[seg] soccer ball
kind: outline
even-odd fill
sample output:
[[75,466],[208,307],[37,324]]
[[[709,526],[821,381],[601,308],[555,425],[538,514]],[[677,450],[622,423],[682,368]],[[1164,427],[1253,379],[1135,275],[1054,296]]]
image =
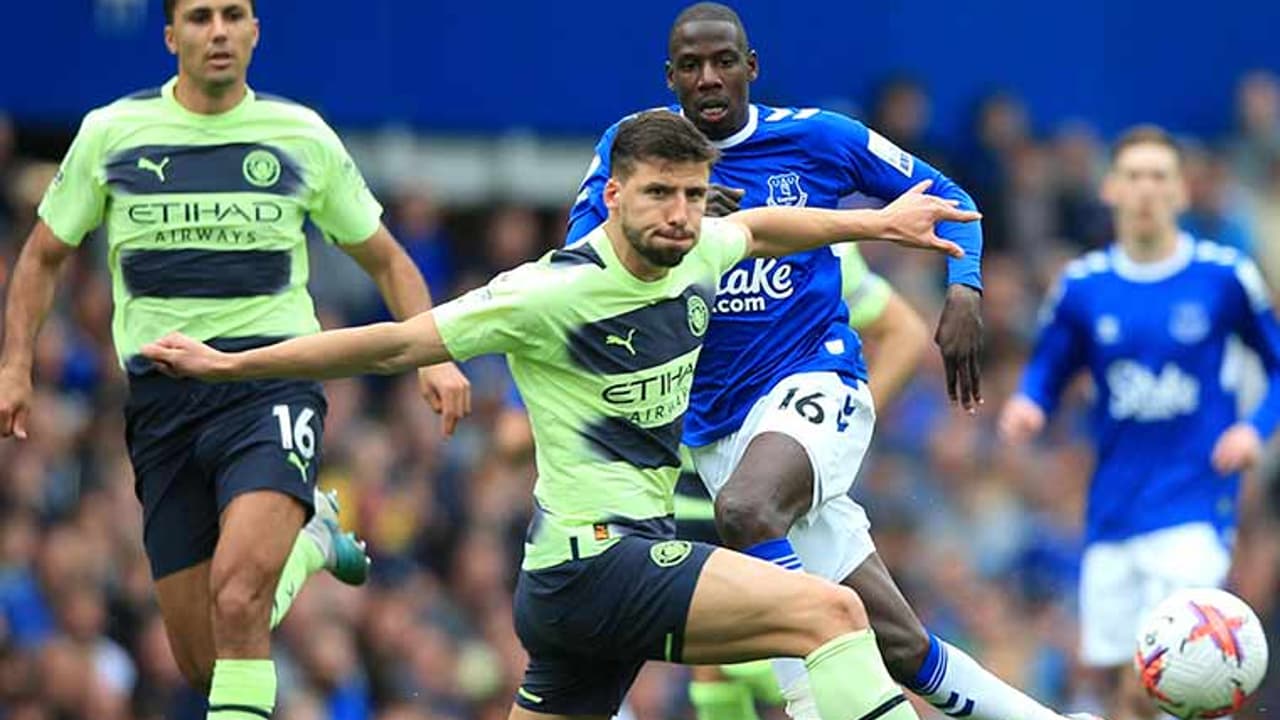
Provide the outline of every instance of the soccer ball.
[[1268,649],[1263,629],[1256,615],[1246,603],[1230,593],[1216,589],[1184,589],[1171,594],[1149,613],[1140,626],[1134,663],[1140,681],[1146,692],[1160,709],[1183,720],[1221,717],[1236,712],[1261,682],[1266,668]]

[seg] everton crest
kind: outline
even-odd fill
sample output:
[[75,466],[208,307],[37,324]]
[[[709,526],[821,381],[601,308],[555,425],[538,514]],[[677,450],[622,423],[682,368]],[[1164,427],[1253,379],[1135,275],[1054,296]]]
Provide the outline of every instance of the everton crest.
[[769,193],[766,204],[770,206],[804,207],[808,196],[802,187],[800,177],[796,172],[769,176],[767,181]]

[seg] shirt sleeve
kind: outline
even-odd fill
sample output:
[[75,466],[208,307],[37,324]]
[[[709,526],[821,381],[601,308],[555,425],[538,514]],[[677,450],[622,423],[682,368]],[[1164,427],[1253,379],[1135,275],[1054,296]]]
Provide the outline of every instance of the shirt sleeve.
[[719,218],[708,218],[703,218],[699,240],[698,241],[716,269],[717,277],[731,269],[747,256],[747,237],[746,230],[735,222]]
[[542,263],[528,263],[498,275],[485,285],[437,307],[432,312],[449,355],[458,361],[485,354],[513,354],[528,353],[537,349],[552,335],[549,319],[554,305],[565,284],[563,274]]
[[[927,193],[958,201],[961,209],[976,210],[976,204],[970,195],[938,170],[895,145],[889,140],[857,121],[837,113],[823,111],[812,119],[823,136],[813,147],[834,173],[845,181],[842,196],[857,192],[887,201],[891,201],[916,184],[926,179],[934,181]],[[982,228],[979,222],[963,223],[945,222],[938,225],[938,235],[957,243],[966,251],[964,258],[948,258],[948,282],[982,289],[981,260],[983,248]]]
[[849,311],[849,325],[856,329],[870,325],[880,318],[884,312],[892,293],[892,288],[886,280],[870,270],[855,243],[842,243],[832,246],[840,261],[842,284],[842,294]]
[[1087,337],[1074,306],[1077,295],[1069,278],[1063,276],[1058,280],[1058,285],[1046,300],[1041,312],[1041,327],[1021,383],[1020,392],[1038,405],[1047,415],[1055,410],[1062,390],[1075,372],[1083,366],[1085,360],[1084,347]]
[[1257,353],[1268,378],[1268,387],[1263,399],[1249,420],[1264,439],[1273,433],[1280,422],[1280,326],[1277,322],[1266,283],[1254,262],[1246,258],[1242,258],[1235,263],[1234,274],[1234,289],[1237,294],[1235,328],[1241,339]]
[[86,235],[100,225],[103,219],[107,200],[107,190],[103,158],[104,136],[105,126],[99,113],[95,111],[86,115],[72,144],[38,207],[38,217],[47,224],[58,239],[71,246],[78,246]]
[[611,169],[609,160],[612,143],[618,126],[614,125],[607,130],[596,145],[594,154],[570,212],[565,246],[572,246],[608,219],[608,212],[603,199],[604,188],[611,174]]
[[321,142],[322,147],[321,164],[323,177],[318,194],[310,211],[310,217],[326,236],[338,244],[357,244],[370,238],[378,228],[383,209],[368,187],[363,177],[344,145],[335,133],[325,124]]

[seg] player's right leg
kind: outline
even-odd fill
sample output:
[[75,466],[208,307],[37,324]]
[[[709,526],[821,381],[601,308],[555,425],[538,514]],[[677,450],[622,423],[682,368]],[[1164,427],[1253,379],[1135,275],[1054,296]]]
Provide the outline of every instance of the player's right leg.
[[143,508],[144,528],[143,539],[156,589],[158,601],[172,653],[186,680],[197,690],[206,694],[211,682],[215,655],[212,625],[212,603],[209,591],[209,569],[218,534],[218,509],[212,485],[194,459],[194,421],[181,402],[186,393],[178,382],[156,375],[130,378],[130,394],[126,410],[126,440],[135,476],[135,492]]
[[277,583],[270,621],[271,629],[277,627],[286,615],[302,586],[314,573],[323,568],[344,584],[361,586],[368,578],[370,562],[364,542],[357,539],[353,533],[343,531],[339,521],[340,508],[336,491],[322,491],[317,486],[314,492],[315,513],[298,535]]
[[[842,583],[856,591],[865,604],[882,653],[894,679],[946,714],[976,720],[1061,720],[1061,715],[1001,679],[960,649],[929,633],[901,592],[878,554],[873,551]],[[825,540],[830,548],[839,546],[839,530],[827,531],[823,522],[814,522],[806,530],[831,533]],[[865,524],[856,533],[864,536],[864,543],[869,546],[871,542]],[[797,547],[808,546],[810,538],[797,542]],[[824,540],[822,534],[812,540]]]

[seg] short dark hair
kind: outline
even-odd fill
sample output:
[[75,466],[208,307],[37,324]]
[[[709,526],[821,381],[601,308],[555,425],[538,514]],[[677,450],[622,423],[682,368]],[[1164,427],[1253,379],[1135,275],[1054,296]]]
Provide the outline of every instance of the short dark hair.
[[[166,22],[168,24],[173,24],[175,19],[175,11],[178,0],[164,0],[163,5]],[[256,16],[256,0],[249,0],[249,4],[252,11]]]
[[689,162],[701,162],[712,164],[719,158],[719,152],[689,120],[681,115],[663,109],[646,111],[633,116],[621,123],[612,144],[609,160],[612,174],[624,178],[634,172],[636,163],[644,161]]
[[685,8],[679,13],[672,25],[669,36],[669,53],[673,49],[678,29],[686,23],[698,21],[719,21],[731,23],[737,31],[739,43],[739,49],[744,53],[749,52],[749,45],[745,28],[738,14],[731,7],[715,2],[700,2]]
[[1173,151],[1180,165],[1184,158],[1184,149],[1174,136],[1162,127],[1152,124],[1142,124],[1130,128],[1123,132],[1114,143],[1111,150],[1111,160],[1114,164],[1123,151],[1133,146],[1143,144],[1154,144],[1166,147]]

